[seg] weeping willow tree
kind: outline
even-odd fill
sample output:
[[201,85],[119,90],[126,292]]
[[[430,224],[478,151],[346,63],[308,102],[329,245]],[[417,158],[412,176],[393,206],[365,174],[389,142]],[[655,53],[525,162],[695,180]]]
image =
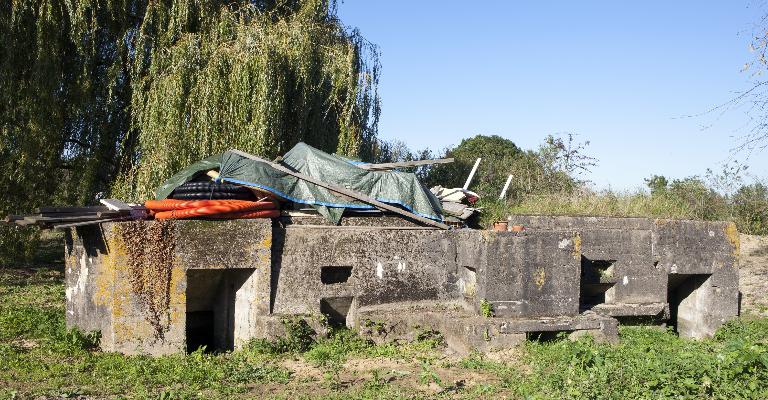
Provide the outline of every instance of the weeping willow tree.
[[136,55],[133,65],[133,126],[140,134],[136,153],[138,161],[121,176],[116,188],[123,197],[146,198],[157,184],[190,162],[233,147],[272,158],[301,141],[326,150],[367,159],[375,136],[378,113],[376,90],[378,67],[372,50],[356,32],[348,32],[336,19],[332,5],[326,1],[314,0],[266,5],[222,6],[215,2],[154,2],[147,7],[142,25],[136,35]]
[[[13,0],[0,3],[0,164],[3,168],[0,187],[6,195],[0,199],[0,213],[25,212],[44,204],[89,204],[106,195],[141,201],[163,180],[190,162],[233,147],[272,158],[301,140],[325,150],[370,160],[379,116],[378,79],[379,67],[376,49],[336,18],[334,1],[325,0]],[[0,258],[27,250],[33,233],[6,229],[0,236]]]

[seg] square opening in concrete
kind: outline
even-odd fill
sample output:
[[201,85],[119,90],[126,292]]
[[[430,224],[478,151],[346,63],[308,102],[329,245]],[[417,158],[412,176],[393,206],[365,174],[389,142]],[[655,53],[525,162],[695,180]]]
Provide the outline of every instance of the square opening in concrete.
[[614,265],[617,260],[592,260],[582,255],[581,260],[580,291],[580,310],[587,310],[597,305],[612,302],[613,294],[613,288],[616,282],[614,275]]
[[526,340],[530,341],[539,342],[553,342],[568,337],[566,336],[574,331],[567,330],[565,331],[536,331],[526,332]]
[[335,326],[346,326],[346,321],[354,299],[353,297],[331,297],[329,298],[322,298],[320,301],[320,312],[325,315],[330,325]]
[[348,281],[351,276],[352,272],[352,266],[322,266],[321,269],[321,282],[324,284],[331,284],[344,283]]
[[477,293],[477,276],[476,269],[472,267],[466,266],[461,267],[458,272],[459,280],[459,288],[465,298],[475,298]]
[[187,351],[192,352],[203,346],[210,352],[232,350],[240,331],[247,330],[248,326],[241,326],[249,323],[248,315],[251,311],[254,269],[196,270],[187,270],[186,307],[186,335]]
[[669,305],[670,315],[670,319],[669,324],[674,327],[680,336],[689,337],[698,337],[702,336],[700,330],[705,324],[701,321],[706,315],[708,311],[706,284],[712,274],[670,274],[668,277],[668,290],[667,297]]

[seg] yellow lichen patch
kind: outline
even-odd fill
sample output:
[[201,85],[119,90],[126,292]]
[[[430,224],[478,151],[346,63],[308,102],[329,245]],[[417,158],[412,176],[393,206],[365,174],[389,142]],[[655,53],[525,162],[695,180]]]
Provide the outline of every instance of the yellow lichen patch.
[[118,238],[111,234],[107,234],[107,248],[110,250],[104,254],[102,258],[102,267],[100,272],[96,278],[96,289],[93,300],[96,305],[111,305],[114,297],[115,282],[117,282],[116,273],[119,270],[124,270],[126,267],[124,263],[126,254],[124,243]]
[[542,289],[543,285],[545,284],[546,278],[546,273],[544,269],[545,268],[538,268],[535,274],[534,279],[535,277],[534,283],[537,285],[538,289]]
[[580,235],[578,232],[574,233],[573,242],[573,250],[572,254],[574,258],[574,259],[579,260],[581,259],[581,250],[582,240]]
[[263,249],[267,249],[267,250],[271,249],[272,241],[272,240],[271,236],[267,236],[264,240],[261,241],[260,246]]
[[662,226],[666,224],[671,221],[668,219],[657,219],[654,221],[657,226]]
[[134,320],[126,321],[122,320],[113,322],[113,326],[114,338],[115,344],[130,342],[136,340],[148,339],[153,337],[153,328],[142,319],[138,321]]
[[130,303],[130,292],[129,287],[126,283],[125,278],[128,267],[127,262],[127,252],[125,243],[113,230],[106,233],[106,243],[109,250],[103,257],[102,266],[102,270],[96,280],[97,286],[97,290],[94,296],[94,302],[97,304],[109,305],[112,317],[113,324],[120,320],[126,313],[126,308]]
[[726,237],[733,247],[733,254],[736,261],[739,259],[740,251],[740,244],[739,233],[736,226],[732,221],[725,226],[724,231]]
[[180,267],[176,258],[175,258],[171,275],[170,290],[170,310],[169,321],[171,326],[181,322],[185,317],[184,313],[186,309],[186,272],[184,268]]
[[272,238],[269,234],[265,239],[261,241],[260,246],[261,253],[260,260],[261,264],[266,266],[270,265],[271,261],[271,254]]

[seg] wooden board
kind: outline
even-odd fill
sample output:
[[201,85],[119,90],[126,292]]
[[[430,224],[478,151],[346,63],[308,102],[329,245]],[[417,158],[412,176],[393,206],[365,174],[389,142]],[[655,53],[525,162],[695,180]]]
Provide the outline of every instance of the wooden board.
[[132,207],[126,203],[116,199],[101,199],[100,202],[111,210],[116,211],[125,211],[130,212],[132,209]]
[[357,164],[358,167],[363,169],[375,171],[391,170],[391,169],[412,167],[426,165],[439,164],[450,163],[454,162],[454,158],[446,158],[444,159],[421,160],[398,162],[390,163],[368,164]]
[[53,225],[53,229],[59,229],[75,227],[82,226],[98,224],[102,223],[111,222],[123,221],[132,220],[132,218],[128,217],[123,217],[119,218],[110,218],[87,221],[77,222],[65,224],[61,224]]
[[108,207],[104,206],[91,206],[87,207],[44,207],[35,209],[35,213],[39,214],[50,213],[79,213],[98,212],[102,212],[111,211]]

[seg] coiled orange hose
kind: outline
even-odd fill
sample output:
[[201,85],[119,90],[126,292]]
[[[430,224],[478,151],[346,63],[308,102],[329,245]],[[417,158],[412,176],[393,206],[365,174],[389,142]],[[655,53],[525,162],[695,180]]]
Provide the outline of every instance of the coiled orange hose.
[[280,216],[280,210],[272,209],[274,210],[262,210],[246,212],[212,215],[207,218],[211,219],[241,219],[264,218],[276,218]]
[[271,203],[274,204],[273,202],[257,202],[242,200],[187,200],[165,199],[163,200],[149,200],[145,202],[145,207],[154,211],[166,211],[214,206],[225,206],[237,204]]
[[277,203],[270,201],[262,201],[258,202],[239,200],[197,200],[191,201],[168,199],[163,200],[150,200],[145,203],[145,207],[154,212],[155,219],[175,219],[197,217],[234,218],[272,218],[278,216]]

